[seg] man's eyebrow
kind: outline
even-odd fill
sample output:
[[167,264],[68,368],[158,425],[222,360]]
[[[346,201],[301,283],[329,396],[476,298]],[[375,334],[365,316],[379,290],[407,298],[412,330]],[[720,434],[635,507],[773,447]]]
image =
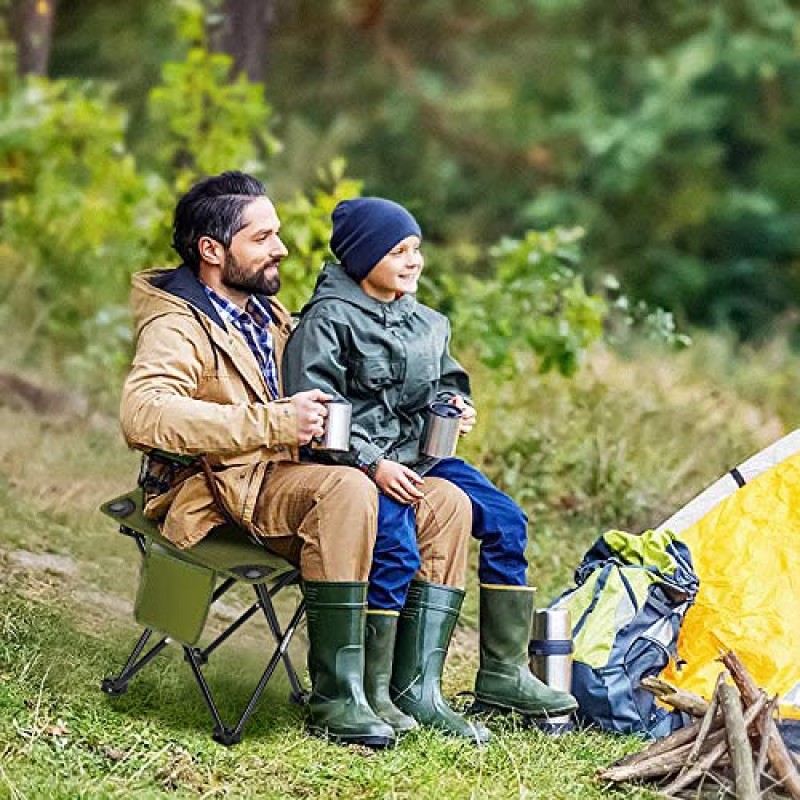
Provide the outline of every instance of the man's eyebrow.
[[251,236],[256,237],[263,235],[277,234],[280,229],[280,224],[273,226],[263,226],[255,229],[251,234]]

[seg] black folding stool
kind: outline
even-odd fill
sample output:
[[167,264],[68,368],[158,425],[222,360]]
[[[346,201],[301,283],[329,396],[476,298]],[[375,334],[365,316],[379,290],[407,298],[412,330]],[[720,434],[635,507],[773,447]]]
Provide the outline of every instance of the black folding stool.
[[[145,629],[120,673],[102,680],[101,689],[112,697],[125,693],[132,678],[173,641],[181,646],[214,722],[213,739],[223,745],[232,745],[240,741],[243,728],[252,714],[278,663],[283,662],[291,687],[290,700],[304,706],[308,698],[288,654],[288,647],[305,613],[305,602],[300,599],[284,631],[281,627],[272,600],[283,588],[299,582],[299,569],[252,540],[246,531],[231,525],[220,526],[188,550],[179,550],[161,535],[158,525],[143,515],[144,495],[140,488],[102,504],[100,510],[120,523],[120,532],[134,539],[142,557],[141,575],[134,610],[136,619]],[[214,651],[259,610],[263,612],[276,643],[265,669],[238,720],[231,727],[223,722],[212,693],[201,669]],[[218,636],[202,649],[195,646],[202,633],[210,607],[238,582],[252,585],[257,601]],[[163,635],[146,650],[155,630]]]

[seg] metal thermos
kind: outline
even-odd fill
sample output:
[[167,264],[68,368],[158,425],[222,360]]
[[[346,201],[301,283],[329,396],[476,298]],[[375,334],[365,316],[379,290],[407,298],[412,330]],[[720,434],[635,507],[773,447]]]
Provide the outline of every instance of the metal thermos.
[[350,439],[352,406],[348,403],[340,402],[330,402],[326,404],[327,414],[325,420],[323,437],[312,439],[312,447],[316,449],[334,451],[348,451],[350,447]]
[[[533,622],[533,637],[529,645],[530,667],[532,672],[551,688],[567,692],[571,692],[572,672],[572,657],[573,647],[570,614],[567,608],[549,608],[535,610]],[[537,724],[544,731],[556,735],[570,731],[574,728],[570,714],[547,718]]]
[[436,458],[449,458],[455,454],[459,437],[459,432],[462,413],[460,409],[454,405],[444,402],[434,402],[428,408],[420,448],[420,453],[425,456]]

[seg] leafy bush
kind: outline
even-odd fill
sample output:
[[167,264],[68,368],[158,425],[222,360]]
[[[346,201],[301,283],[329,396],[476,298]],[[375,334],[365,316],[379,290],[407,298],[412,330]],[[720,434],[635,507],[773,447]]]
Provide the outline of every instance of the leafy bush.
[[586,349],[603,335],[603,322],[609,311],[603,297],[588,292],[579,273],[581,229],[556,228],[545,232],[529,231],[522,240],[503,239],[489,251],[488,263],[481,265],[486,276],[480,277],[454,262],[426,276],[423,293],[428,301],[450,314],[456,347],[469,347],[484,364],[496,370],[498,375],[512,376],[519,371],[523,362],[530,367],[526,354],[535,354],[539,371],[556,370],[565,376],[574,374]]
[[345,161],[338,159],[318,175],[319,185],[311,194],[297,193],[293,199],[279,204],[277,209],[282,223],[281,235],[290,253],[281,265],[282,282],[281,299],[292,311],[298,311],[311,295],[321,265],[332,257],[329,250],[329,241],[331,233],[331,215],[338,202],[360,195],[361,182],[345,177]]
[[271,108],[265,99],[262,85],[248,82],[243,75],[230,80],[232,60],[227,54],[209,52],[202,38],[194,42],[183,60],[165,63],[162,68],[161,83],[150,92],[149,103],[150,131],[145,143],[152,164],[159,174],[166,177],[176,194],[184,193],[197,178],[235,168],[263,176],[266,162],[281,146],[271,130]]
[[[124,142],[125,112],[113,104],[108,88],[86,83],[29,79],[0,102],[0,114],[6,122],[0,127],[0,180],[6,197],[0,209],[0,234],[6,244],[26,266],[26,290],[40,302],[36,318],[28,321],[34,335],[39,327],[69,350],[83,343],[79,330],[82,321],[93,316],[107,304],[117,302],[127,291],[129,274],[147,259],[161,217],[158,204],[163,186],[157,178],[140,174]],[[7,288],[15,275],[0,276]]]

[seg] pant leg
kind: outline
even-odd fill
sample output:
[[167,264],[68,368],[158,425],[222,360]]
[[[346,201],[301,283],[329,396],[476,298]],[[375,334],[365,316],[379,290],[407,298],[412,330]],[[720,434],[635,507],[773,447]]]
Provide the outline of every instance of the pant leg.
[[373,609],[399,611],[404,605],[411,580],[415,577],[433,583],[462,588],[465,582],[467,563],[469,535],[471,527],[471,507],[468,497],[452,483],[442,479],[426,477],[421,488],[424,497],[415,505],[405,505],[379,493],[378,527],[368,594],[368,608]]
[[400,611],[404,605],[410,582],[419,569],[421,561],[416,538],[415,506],[400,503],[379,492],[378,499],[378,523],[367,597],[368,608],[372,610]]
[[527,561],[525,557],[525,548],[527,544],[527,517],[520,507],[507,495],[495,487],[480,471],[460,459],[451,458],[440,461],[426,475],[450,481],[464,491],[471,501],[473,518],[472,535],[480,541],[479,579],[482,584],[524,586],[527,582]]
[[350,467],[291,462],[278,462],[268,473],[261,488],[254,515],[254,528],[267,547],[298,564],[305,580],[339,582],[366,581],[370,571],[377,524],[377,491],[373,482],[360,472]]
[[472,526],[472,510],[468,496],[452,482],[439,478],[426,476],[422,490],[425,496],[416,506],[417,541],[421,558],[421,567],[416,577],[427,582],[459,588],[463,588],[466,582],[469,536]]

